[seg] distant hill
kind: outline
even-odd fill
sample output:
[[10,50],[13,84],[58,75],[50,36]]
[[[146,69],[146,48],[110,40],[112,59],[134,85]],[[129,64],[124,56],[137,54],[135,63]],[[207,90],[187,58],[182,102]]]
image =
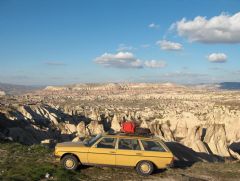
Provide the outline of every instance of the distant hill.
[[32,86],[20,85],[10,84],[4,83],[0,83],[0,90],[5,92],[6,94],[11,95],[17,95],[29,92],[35,90],[42,88],[43,87],[37,86]]
[[146,89],[157,89],[157,88],[161,89],[180,88],[184,88],[184,86],[171,83],[87,83],[85,84],[77,84],[58,86],[48,86],[44,88],[44,91],[98,91],[114,91],[127,90]]
[[234,90],[240,90],[240,82],[221,82],[223,83],[219,83],[219,89]]
[[203,89],[208,89],[223,90],[240,90],[240,82],[223,82],[219,83],[214,83],[204,84],[206,83],[201,84],[189,85],[191,87]]
[[[107,83],[91,84],[93,83],[85,84],[79,84],[60,86],[49,86],[45,87],[41,86],[33,86],[19,85],[3,83],[0,83],[0,92],[1,90],[4,95],[4,91],[7,95],[17,95],[29,92],[36,90],[55,91],[59,90],[63,91],[72,90],[78,91],[76,90],[107,90],[126,89],[130,89],[139,88],[143,89],[149,87],[172,88],[181,87],[185,87],[182,85],[178,85],[170,83],[153,83],[155,84],[147,83]],[[221,82],[223,83],[204,84],[186,85],[184,86],[189,86],[195,88],[205,89],[209,89],[232,90],[240,90],[240,82]]]

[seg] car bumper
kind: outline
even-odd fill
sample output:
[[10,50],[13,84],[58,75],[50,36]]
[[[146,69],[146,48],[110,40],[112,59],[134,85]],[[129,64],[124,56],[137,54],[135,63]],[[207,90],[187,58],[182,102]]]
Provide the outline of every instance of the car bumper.
[[56,161],[60,161],[61,157],[62,156],[56,155],[54,153],[54,157]]
[[170,164],[167,164],[167,168],[173,168],[174,166],[174,160],[173,158]]
[[167,164],[167,166],[166,164],[167,168],[173,168],[174,166],[174,164]]

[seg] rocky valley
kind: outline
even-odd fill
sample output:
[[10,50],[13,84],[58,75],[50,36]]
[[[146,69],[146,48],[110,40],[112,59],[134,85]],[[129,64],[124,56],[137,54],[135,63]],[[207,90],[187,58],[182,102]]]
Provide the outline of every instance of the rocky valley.
[[138,83],[130,83],[122,84],[112,83],[110,84],[80,84],[65,86],[49,86],[43,89],[35,90],[19,95],[9,95],[1,94],[0,99],[0,139],[16,142],[26,145],[45,144],[52,146],[57,142],[68,141],[79,141],[88,136],[114,131],[117,132],[121,130],[120,122],[124,120],[129,121],[133,121],[139,126],[145,128],[149,128],[154,135],[164,140],[174,154],[177,166],[187,165],[198,161],[209,162],[223,162],[227,160],[240,160],[240,91],[236,90],[223,90],[216,87],[192,86],[185,86],[168,83],[162,84]]

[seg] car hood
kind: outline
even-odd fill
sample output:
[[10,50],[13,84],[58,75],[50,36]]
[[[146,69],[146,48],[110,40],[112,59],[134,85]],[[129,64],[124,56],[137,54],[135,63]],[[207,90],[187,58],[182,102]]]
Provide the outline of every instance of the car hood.
[[84,147],[86,146],[82,143],[84,142],[61,142],[63,143],[59,143],[55,146],[58,147]]

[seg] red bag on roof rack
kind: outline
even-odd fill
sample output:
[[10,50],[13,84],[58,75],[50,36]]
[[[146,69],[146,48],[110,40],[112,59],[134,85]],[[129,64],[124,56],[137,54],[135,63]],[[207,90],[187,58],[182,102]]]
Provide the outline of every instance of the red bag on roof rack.
[[125,133],[132,133],[132,135],[135,131],[135,126],[134,122],[127,121],[127,122],[122,123],[122,127],[121,131]]

